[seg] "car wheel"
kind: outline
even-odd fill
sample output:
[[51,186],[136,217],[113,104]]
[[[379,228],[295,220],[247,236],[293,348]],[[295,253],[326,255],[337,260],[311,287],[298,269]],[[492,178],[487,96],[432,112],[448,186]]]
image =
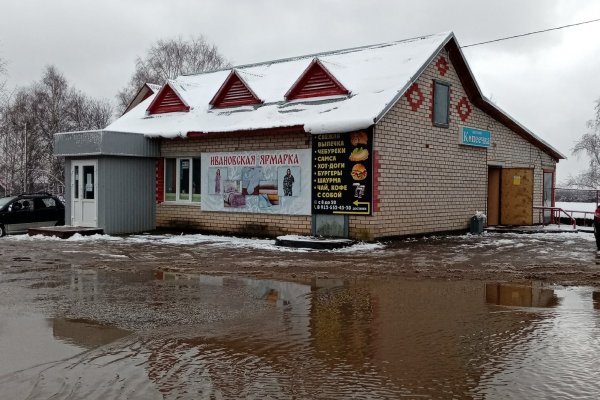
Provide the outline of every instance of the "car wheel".
[[4,226],[5,225],[0,224],[0,237],[2,237],[6,235],[6,230]]

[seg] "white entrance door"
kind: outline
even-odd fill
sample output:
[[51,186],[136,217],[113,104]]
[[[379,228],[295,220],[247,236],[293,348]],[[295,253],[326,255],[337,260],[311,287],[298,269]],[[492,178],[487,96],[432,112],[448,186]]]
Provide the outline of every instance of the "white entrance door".
[[72,226],[92,227],[97,227],[97,160],[78,160],[72,162],[71,171],[71,194],[72,192],[71,223]]

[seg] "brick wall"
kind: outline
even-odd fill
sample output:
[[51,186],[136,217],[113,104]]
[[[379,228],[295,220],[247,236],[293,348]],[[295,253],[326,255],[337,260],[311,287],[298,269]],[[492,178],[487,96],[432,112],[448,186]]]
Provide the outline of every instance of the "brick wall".
[[[505,168],[518,167],[534,169],[534,205],[542,205],[542,188],[543,168],[555,166],[552,158],[474,106],[468,99],[445,50],[436,57],[409,91],[386,115],[375,128],[374,149],[379,153],[379,211],[372,217],[355,217],[351,219],[351,236],[371,238],[467,229],[470,217],[477,211],[486,212],[488,165],[500,165]],[[450,123],[448,128],[434,127],[432,121],[433,79],[450,82]],[[458,129],[463,125],[491,131],[493,147],[487,149],[458,145]],[[534,223],[539,222],[534,212]]]
[[[375,238],[467,229],[470,217],[477,211],[486,212],[488,164],[506,167],[534,168],[534,205],[541,205],[543,168],[554,167],[554,162],[550,157],[470,103],[447,54],[444,49],[430,64],[416,83],[386,115],[375,128],[374,149],[378,157],[378,206],[372,216],[351,216],[349,233],[352,238],[369,240]],[[199,206],[162,203],[157,206],[157,226],[190,228],[213,232],[273,235],[288,234],[308,235],[311,231],[311,217],[266,214],[201,212]],[[161,155],[165,157],[196,156],[204,152],[222,152],[279,149],[310,148],[310,135],[301,133],[223,135],[203,138],[162,140]],[[432,95],[434,78],[450,83],[450,123],[448,128],[434,127],[432,123]],[[458,130],[461,125],[492,131],[493,146],[487,149],[458,145]],[[538,222],[534,212],[534,222]]]
[[[251,213],[202,212],[199,205],[188,205],[165,202],[157,205],[157,227],[167,228],[179,228],[196,229],[209,232],[266,235],[273,236],[285,234],[292,234],[311,235],[311,216],[301,216]],[[293,149],[310,148],[310,135],[303,133],[275,133],[273,134],[249,134],[241,135],[237,134],[223,135],[199,138],[179,139],[163,139],[161,143],[161,157],[171,157],[197,156],[204,152],[228,152],[239,151]]]

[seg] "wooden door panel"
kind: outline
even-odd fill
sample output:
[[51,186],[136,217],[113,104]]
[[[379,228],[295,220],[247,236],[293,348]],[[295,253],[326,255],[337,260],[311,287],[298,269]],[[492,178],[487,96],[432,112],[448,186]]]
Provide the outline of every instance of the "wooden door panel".
[[502,170],[501,185],[501,224],[506,225],[533,225],[533,170],[521,168],[506,168]]

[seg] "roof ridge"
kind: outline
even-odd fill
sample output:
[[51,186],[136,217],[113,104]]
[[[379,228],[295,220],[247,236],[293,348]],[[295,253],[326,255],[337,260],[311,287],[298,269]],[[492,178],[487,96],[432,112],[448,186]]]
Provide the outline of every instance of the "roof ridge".
[[404,39],[396,41],[373,44],[341,49],[325,51],[321,52],[290,57],[267,61],[239,65],[208,71],[180,75],[180,77],[188,77],[208,74],[218,72],[227,71],[235,69],[250,68],[265,65],[276,64],[280,63],[300,60],[309,58],[313,58],[336,54],[341,54],[374,48],[379,48],[401,44],[414,41],[427,39],[436,36],[447,36],[453,32],[449,31],[434,33],[436,34],[423,35],[411,38]]

